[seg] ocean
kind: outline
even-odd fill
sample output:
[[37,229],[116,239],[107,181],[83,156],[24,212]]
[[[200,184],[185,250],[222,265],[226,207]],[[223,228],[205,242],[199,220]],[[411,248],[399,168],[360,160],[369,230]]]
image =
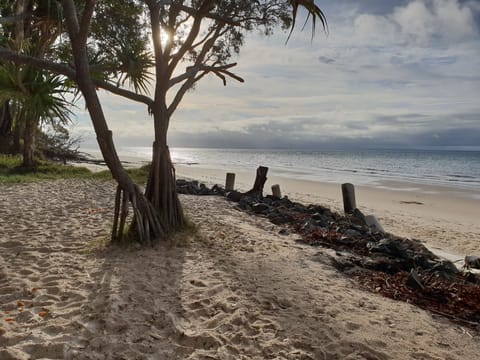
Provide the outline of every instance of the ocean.
[[[171,148],[173,163],[203,168],[220,169],[227,171],[244,170],[254,170],[260,165],[269,167],[269,173],[289,178],[338,183],[350,182],[359,185],[380,186],[391,181],[398,181],[412,184],[437,185],[461,189],[470,189],[478,191],[480,187],[480,150],[465,151],[453,150],[420,150],[378,149],[354,151],[350,150],[297,150],[233,149],[185,148]],[[151,157],[151,148],[143,147],[126,147],[119,150],[120,155],[131,156],[147,159]]]

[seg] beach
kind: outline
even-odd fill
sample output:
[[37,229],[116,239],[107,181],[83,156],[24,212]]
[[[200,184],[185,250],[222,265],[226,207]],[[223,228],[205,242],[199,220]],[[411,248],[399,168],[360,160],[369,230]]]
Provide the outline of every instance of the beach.
[[[111,181],[79,180],[59,180],[47,182],[1,186],[0,273],[0,359],[381,359],[474,359],[480,351],[479,335],[475,331],[406,303],[392,300],[366,291],[332,267],[327,255],[330,250],[298,244],[296,234],[280,235],[281,228],[260,217],[253,217],[236,209],[234,204],[221,197],[180,196],[188,217],[198,226],[198,233],[189,231],[149,249],[134,245],[105,247],[111,225],[115,184]],[[474,250],[479,231],[457,213],[432,222],[426,215],[430,204],[426,198],[389,191],[387,203],[397,204],[386,214],[372,204],[381,203],[358,189],[358,204],[375,211],[387,230],[415,231],[414,235],[432,245],[447,245],[449,236],[457,240],[442,249],[467,253]],[[285,195],[300,198],[302,193],[312,192],[305,201],[322,200],[334,209],[341,206],[333,185],[323,193],[308,190],[298,191],[298,183],[293,183],[290,194],[288,182],[280,182]],[[211,172],[204,173],[195,169],[194,174],[178,166],[178,176],[191,175],[202,181],[215,180]],[[245,186],[249,187],[254,177],[254,171],[245,175]],[[436,227],[447,234],[441,239],[433,231]],[[398,203],[401,201],[419,201],[424,205]],[[238,184],[243,187],[243,180],[239,173]],[[269,182],[280,180],[271,175]]]
[[[453,261],[463,258],[466,255],[480,254],[480,222],[477,217],[480,212],[480,199],[475,197],[479,195],[478,191],[451,188],[439,186],[432,186],[402,182],[385,182],[376,186],[356,186],[356,198],[357,206],[365,215],[374,214],[379,220],[386,231],[396,235],[421,240],[431,251],[444,252]],[[321,204],[328,207],[337,212],[343,213],[343,203],[340,183],[332,183],[304,180],[282,177],[269,172],[265,188],[265,193],[271,193],[271,185],[279,184],[283,195],[287,195],[290,199],[309,204]],[[204,168],[196,166],[176,165],[178,177],[184,177],[198,180],[210,184],[225,184],[226,171]],[[252,187],[255,177],[255,168],[250,171],[236,171],[236,188],[245,191]]]

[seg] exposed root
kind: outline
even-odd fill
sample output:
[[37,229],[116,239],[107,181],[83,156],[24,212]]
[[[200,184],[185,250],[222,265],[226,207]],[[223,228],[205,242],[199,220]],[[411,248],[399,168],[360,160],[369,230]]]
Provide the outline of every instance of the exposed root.
[[133,220],[130,230],[135,233],[136,240],[147,245],[151,245],[153,241],[165,237],[168,232],[167,228],[158,215],[153,206],[145,197],[138,186],[134,186],[134,192],[129,192],[118,185],[115,200],[115,206],[114,219],[112,233],[112,241],[119,242],[123,241],[125,230],[126,221],[129,211],[129,202],[133,210]]

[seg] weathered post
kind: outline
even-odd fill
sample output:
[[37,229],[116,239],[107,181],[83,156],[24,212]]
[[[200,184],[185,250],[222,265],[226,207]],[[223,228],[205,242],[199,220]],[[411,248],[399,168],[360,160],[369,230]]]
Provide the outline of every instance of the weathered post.
[[266,182],[267,178],[266,176],[268,171],[268,167],[260,166],[257,169],[255,181],[252,189],[250,190],[246,193],[247,195],[262,196],[265,182]]
[[279,184],[276,184],[271,186],[272,192],[273,197],[281,199],[279,198],[283,197],[281,196],[281,192]]
[[235,173],[227,173],[226,176],[225,189],[226,191],[230,191],[234,190],[235,182]]
[[350,183],[345,183],[341,185],[343,198],[344,210],[345,214],[352,214],[356,208],[355,192],[354,185]]

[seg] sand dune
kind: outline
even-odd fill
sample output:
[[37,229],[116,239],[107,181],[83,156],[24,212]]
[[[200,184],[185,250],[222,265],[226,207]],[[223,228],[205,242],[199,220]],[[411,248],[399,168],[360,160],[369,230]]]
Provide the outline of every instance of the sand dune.
[[197,234],[179,234],[176,240],[147,249],[133,246],[102,248],[101,243],[108,237],[114,191],[114,183],[88,180],[64,180],[43,183],[0,186],[0,359],[352,359],[475,359],[480,352],[479,335],[408,304],[394,301],[362,290],[331,267],[325,255],[329,251],[296,244],[294,235],[279,235],[280,228],[261,218],[252,217],[236,210],[232,204],[219,197],[182,196],[182,200],[191,219],[200,226]]

